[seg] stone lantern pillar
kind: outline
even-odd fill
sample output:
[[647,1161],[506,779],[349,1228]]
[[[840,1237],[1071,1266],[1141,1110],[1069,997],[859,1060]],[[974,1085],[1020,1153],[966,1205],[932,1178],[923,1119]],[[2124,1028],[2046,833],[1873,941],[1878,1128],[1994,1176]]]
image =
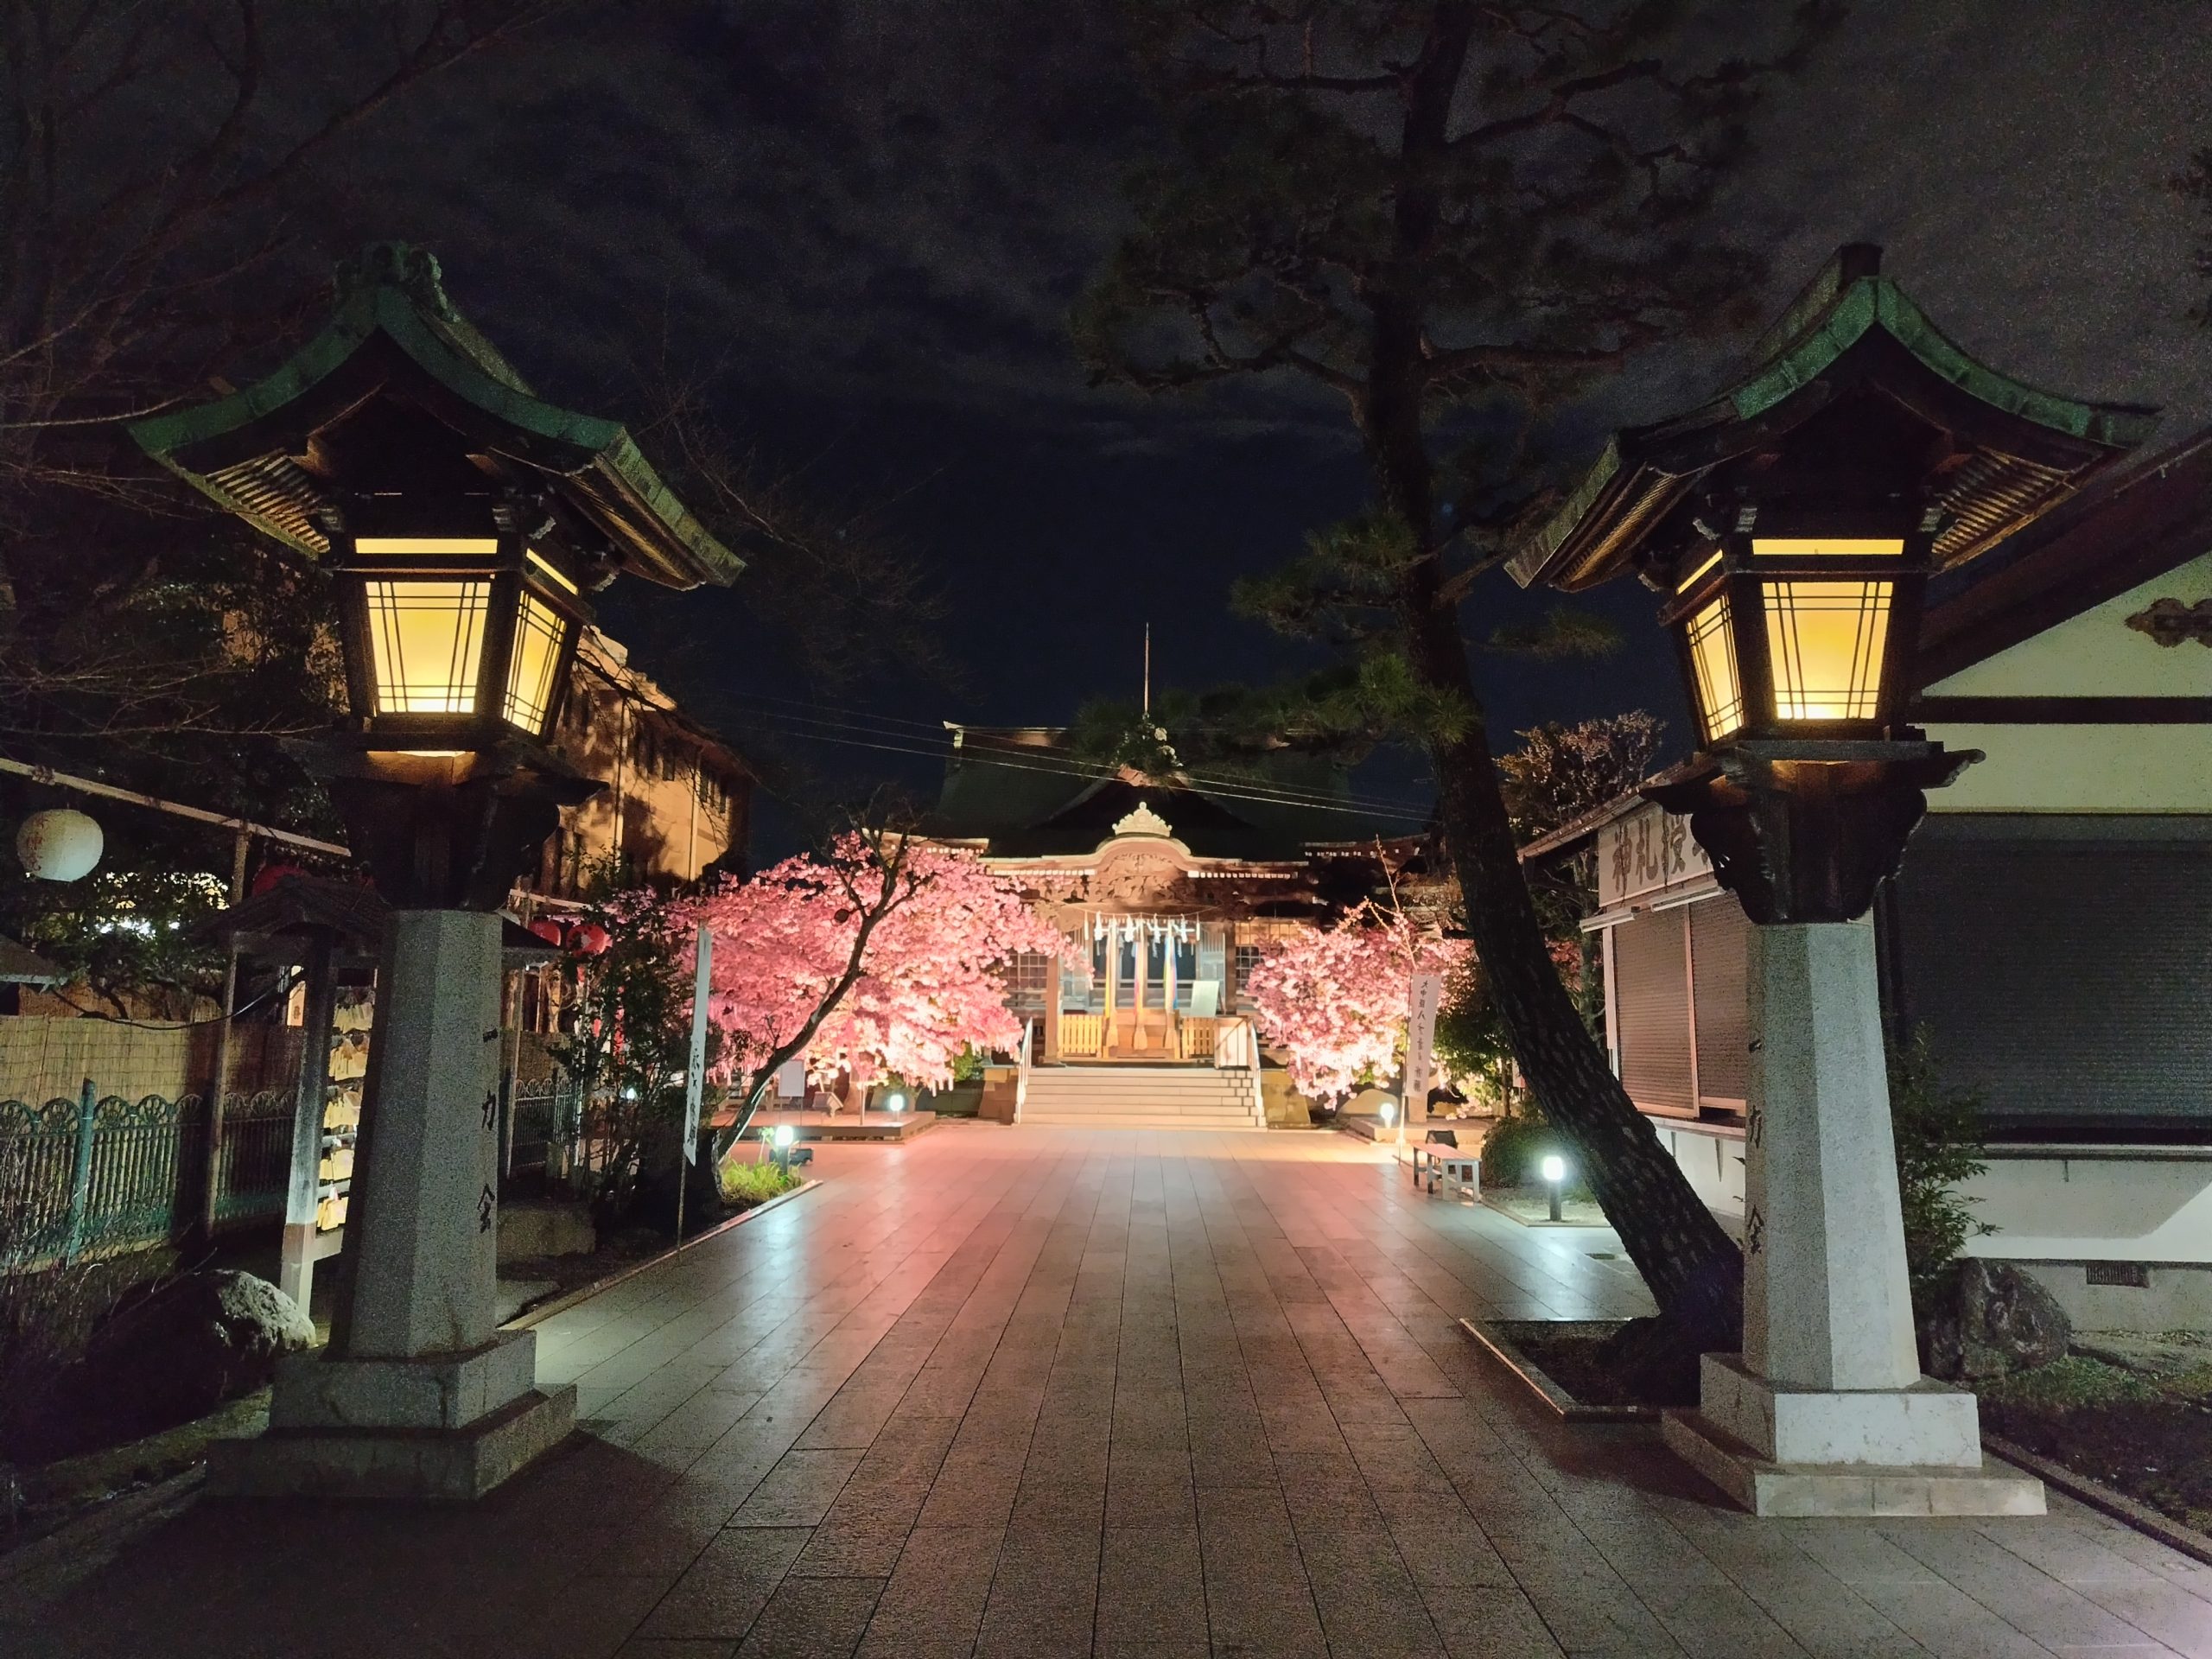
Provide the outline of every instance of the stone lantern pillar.
[[130,435],[150,458],[336,579],[348,710],[341,728],[294,750],[346,821],[349,847],[391,908],[382,945],[376,1020],[331,1344],[280,1369],[265,1436],[219,1446],[210,1462],[213,1490],[232,1494],[474,1498],[569,1433],[574,1390],[536,1387],[533,1337],[495,1329],[502,906],[558,823],[558,810],[599,791],[552,749],[589,598],[625,571],[674,588],[731,581],[741,565],[668,491],[621,425],[542,402],[449,302],[436,259],[404,244],[380,244],[336,272],[334,315],[294,358],[247,391],[135,424]]
[[1926,588],[2053,505],[2148,435],[2155,410],[2070,400],[2012,379],[1962,353],[1882,270],[1879,248],[1850,245],[1758,340],[1745,375],[1692,410],[1614,434],[1601,458],[1507,561],[1516,580],[1577,591],[1629,571],[1658,594],[1695,721],[1699,753],[1672,782],[1644,792],[1689,825],[1751,921],[1743,1351],[1703,1356],[1700,1408],[1665,1417],[1667,1443],[1740,1502],[1761,1514],[2040,1513],[2040,1484],[1982,1459],[1974,1396],[1919,1375],[1891,1125],[1871,906],[1936,789],[1979,755],[1946,753],[1911,723],[1918,625]]

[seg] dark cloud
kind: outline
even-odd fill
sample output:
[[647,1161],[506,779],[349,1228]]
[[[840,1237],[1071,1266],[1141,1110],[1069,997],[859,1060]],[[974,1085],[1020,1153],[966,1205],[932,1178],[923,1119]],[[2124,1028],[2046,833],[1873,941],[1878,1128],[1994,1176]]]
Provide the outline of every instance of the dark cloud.
[[[1255,386],[1166,404],[1086,388],[1064,337],[1066,308],[1126,219],[1117,181],[1154,133],[1103,0],[779,0],[655,3],[594,7],[505,57],[464,72],[378,123],[344,159],[325,251],[369,235],[410,235],[438,249],[462,304],[549,391],[619,406],[643,365],[715,372],[727,411],[828,492],[900,493],[907,536],[943,571],[956,606],[950,640],[976,668],[972,691],[943,710],[983,719],[1058,719],[1086,694],[1129,689],[1142,620],[1158,623],[1163,672],[1185,683],[1268,671],[1278,648],[1223,612],[1229,581],[1280,559],[1306,527],[1357,505],[1362,485],[1337,411],[1297,386]],[[1888,268],[1966,348],[2021,378],[2080,396],[2166,404],[2165,436],[2212,417],[2205,333],[2187,321],[2196,223],[2162,184],[2212,132],[2212,11],[2195,0],[1864,0],[1810,73],[1771,95],[1755,123],[1759,149],[1723,201],[1725,230],[1772,256],[1771,310],[1845,240],[1885,243]],[[741,587],[733,595],[634,602],[620,613],[648,657],[690,639],[679,675],[691,696],[784,672],[749,626]],[[1642,644],[1618,664],[1536,671],[1501,687],[1492,713],[1507,725],[1675,698],[1638,594],[1604,598]],[[1578,443],[1704,395],[1743,341],[1665,348],[1591,395],[1567,423]]]

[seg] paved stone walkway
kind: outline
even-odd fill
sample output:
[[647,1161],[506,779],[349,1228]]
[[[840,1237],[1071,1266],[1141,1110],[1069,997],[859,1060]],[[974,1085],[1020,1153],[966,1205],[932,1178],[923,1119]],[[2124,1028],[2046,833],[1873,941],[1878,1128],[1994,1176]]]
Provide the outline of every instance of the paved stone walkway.
[[905,1147],[825,1147],[823,1186],[542,1326],[543,1374],[577,1381],[592,1439],[581,1440],[470,1513],[205,1503],[42,1614],[0,1608],[0,1654],[256,1656],[941,1656],[1181,1655],[1730,1656],[2212,1655],[2212,1572],[2063,1499],[2038,1522],[1757,1522],[1721,1506],[1637,1427],[1562,1427],[1541,1418],[1455,1328],[1458,1315],[1599,1316],[1642,1310],[1643,1289],[1607,1231],[1535,1230],[1409,1188],[1370,1147],[1338,1135],[1206,1135],[946,1126]]

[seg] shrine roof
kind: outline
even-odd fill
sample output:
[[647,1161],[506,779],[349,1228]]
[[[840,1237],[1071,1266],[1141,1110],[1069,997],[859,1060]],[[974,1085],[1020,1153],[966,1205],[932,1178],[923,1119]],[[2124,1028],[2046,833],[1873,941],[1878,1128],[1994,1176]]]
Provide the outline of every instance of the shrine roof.
[[1618,574],[1700,480],[1719,467],[1773,448],[1798,427],[1853,394],[1876,393],[1949,437],[1949,449],[1929,467],[1928,503],[1946,515],[1934,547],[1939,569],[1970,560],[2064,499],[2091,475],[2148,437],[2158,411],[2141,405],[2085,402],[2040,390],[1978,361],[1944,334],[1895,283],[1879,274],[1879,248],[1847,246],[1754,346],[1751,368],[1734,384],[1693,410],[1656,423],[1618,429],[1559,508],[1523,541],[1506,565],[1517,583],[1580,590]]
[[[1147,779],[1080,762],[1065,748],[1062,731],[1042,728],[994,729],[965,727],[947,765],[940,798],[922,828],[935,838],[984,842],[992,857],[1085,856],[1113,836],[1113,825],[1141,805],[1148,805],[1169,824],[1176,838],[1198,856],[1274,861],[1300,859],[1309,845],[1371,841],[1374,833],[1360,817],[1329,808],[1270,799],[1249,799],[1227,784],[1217,791],[1185,779]],[[1309,785],[1316,798],[1332,792],[1327,785]],[[1295,787],[1310,788],[1302,772]]]
[[73,977],[70,970],[43,957],[12,938],[0,936],[0,984],[26,984],[36,987],[51,987],[66,983]]
[[2123,474],[2103,479],[1967,570],[1948,573],[1931,582],[1916,656],[1920,683],[1931,684],[2212,551],[2212,428],[2206,428]]
[[488,480],[545,484],[600,533],[625,569],[670,588],[729,583],[743,563],[699,523],[658,476],[621,424],[569,410],[537,397],[509,363],[449,302],[435,257],[403,243],[384,243],[337,269],[335,310],[321,331],[265,378],[224,398],[133,423],[129,433],[145,453],[222,506],[313,559],[329,551],[320,518],[334,502],[339,481],[325,475],[316,436],[381,397],[407,403],[448,426]]
[[1296,861],[1302,854],[1299,842],[1268,831],[1197,790],[1135,784],[1116,776],[1095,781],[1058,810],[1037,823],[991,837],[988,851],[993,856],[1021,857],[1089,855],[1117,834],[1116,826],[1142,808],[1164,824],[1171,836],[1198,857],[1260,861]]

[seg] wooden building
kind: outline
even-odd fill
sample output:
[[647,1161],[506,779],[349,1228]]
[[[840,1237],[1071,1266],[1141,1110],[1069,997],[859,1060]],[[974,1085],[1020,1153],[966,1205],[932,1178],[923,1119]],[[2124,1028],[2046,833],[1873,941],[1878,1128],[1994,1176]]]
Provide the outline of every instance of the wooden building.
[[719,734],[682,711],[672,696],[630,661],[626,647],[596,627],[588,627],[578,642],[569,690],[550,738],[550,746],[574,766],[604,783],[602,792],[579,805],[562,809],[560,830],[548,842],[524,887],[542,897],[573,898],[594,868],[611,859],[621,861],[635,876],[657,886],[690,884],[710,871],[743,873],[753,777],[743,757]]
[[[2212,1324],[2212,429],[2120,475],[2100,481],[1984,556],[1934,579],[1918,655],[1913,718],[1934,739],[1987,757],[1928,798],[1929,812],[1875,909],[1884,1005],[1895,1039],[1929,1031],[1944,1084],[1981,1095],[1990,1141],[1989,1171],[1967,1189],[1995,1232],[1969,1243],[1973,1253],[2018,1261],[2050,1285],[2085,1327],[2158,1329]],[[1602,934],[1609,1044],[1624,1084],[1711,1204],[1741,1210],[1746,921],[1680,819],[1632,795],[1523,850],[1525,860],[1563,859],[1595,844],[1601,897],[1586,925]]]
[[1416,887],[1423,882],[1421,839],[1380,835],[1347,803],[1340,774],[1291,760],[1249,784],[1085,766],[1071,757],[1060,728],[957,727],[939,803],[923,828],[934,842],[969,849],[1012,880],[1067,941],[1058,956],[1018,958],[1009,976],[1009,1001],[1033,1021],[1040,1061],[1210,1064],[1221,1022],[1243,1011],[1243,976],[1268,939],[1323,923],[1402,877]]

